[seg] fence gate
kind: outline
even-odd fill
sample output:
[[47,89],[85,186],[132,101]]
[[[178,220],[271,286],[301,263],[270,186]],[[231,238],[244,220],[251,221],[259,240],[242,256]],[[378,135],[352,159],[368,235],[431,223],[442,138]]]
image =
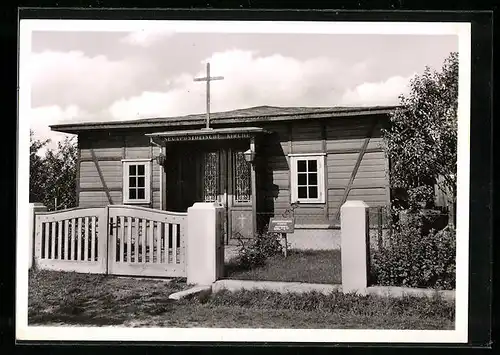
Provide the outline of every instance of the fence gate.
[[35,231],[35,258],[38,266],[42,269],[71,271],[93,273],[104,273],[106,269],[106,208],[87,208],[53,212],[44,212],[36,214]]
[[186,276],[185,259],[185,236],[187,213],[178,213],[131,206],[119,206],[114,205],[102,208],[89,208],[37,213],[35,224],[35,256],[38,266],[42,269],[135,276],[180,277]]
[[184,246],[186,214],[153,210],[127,206],[109,206],[109,221],[110,219],[108,257],[109,273],[119,275],[136,275],[159,276],[181,277],[185,276],[185,250]]

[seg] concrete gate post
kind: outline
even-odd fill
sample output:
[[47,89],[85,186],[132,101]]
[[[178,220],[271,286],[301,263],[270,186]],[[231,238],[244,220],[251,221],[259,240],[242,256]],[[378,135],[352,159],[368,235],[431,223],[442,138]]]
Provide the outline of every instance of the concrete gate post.
[[48,208],[41,203],[30,203],[29,206],[30,215],[29,224],[29,251],[30,255],[29,262],[29,268],[32,268],[34,259],[35,257],[34,249],[35,227],[35,217],[36,213],[41,212],[46,212]]
[[216,203],[195,203],[192,207],[188,208],[187,225],[187,263],[186,267],[188,284],[203,285],[209,285],[223,276],[224,251],[222,227],[224,207]]
[[344,293],[354,292],[362,294],[365,293],[368,286],[369,264],[369,230],[368,205],[362,201],[346,201],[341,208],[341,254],[342,276],[342,289]]

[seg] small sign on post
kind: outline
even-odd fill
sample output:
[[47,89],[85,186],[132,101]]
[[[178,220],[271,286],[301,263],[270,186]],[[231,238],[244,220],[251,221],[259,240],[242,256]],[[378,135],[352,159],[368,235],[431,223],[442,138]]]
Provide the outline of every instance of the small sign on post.
[[287,233],[294,233],[295,218],[286,218],[282,217],[280,218],[271,218],[269,222],[269,227],[268,231],[272,233],[280,233],[285,242],[284,254],[287,258],[288,241],[287,243]]

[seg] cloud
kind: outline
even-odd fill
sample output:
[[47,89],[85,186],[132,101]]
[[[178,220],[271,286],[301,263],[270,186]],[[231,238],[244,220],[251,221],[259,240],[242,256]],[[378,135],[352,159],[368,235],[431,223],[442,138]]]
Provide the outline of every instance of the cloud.
[[[370,64],[366,61],[355,63],[343,63],[331,58],[322,57],[300,60],[278,54],[263,56],[256,52],[235,49],[214,54],[200,63],[200,71],[194,74],[184,73],[169,80],[169,89],[162,91],[146,91],[133,97],[117,100],[109,109],[110,115],[115,118],[135,118],[191,114],[205,112],[205,83],[193,82],[193,78],[206,75],[203,68],[206,60],[211,62],[211,76],[224,76],[224,80],[213,82],[211,86],[211,108],[213,112],[263,105],[290,106],[334,106],[349,100],[350,96],[344,97],[345,90],[362,82],[362,78],[370,68]],[[398,84],[391,81],[392,88],[397,91]],[[365,93],[368,89],[361,87],[361,92]],[[375,97],[370,103],[376,102]],[[351,94],[353,103],[355,97]],[[387,101],[386,97],[380,98]]]
[[[46,52],[33,54],[31,65],[33,84],[38,96],[45,94],[53,98],[33,109],[32,122],[37,134],[59,139],[59,134],[50,131],[47,125],[67,120],[78,121],[92,120],[97,121],[122,120],[155,117],[183,115],[206,112],[206,86],[201,82],[193,82],[194,77],[205,76],[205,64],[207,60],[211,63],[211,76],[224,76],[224,80],[213,82],[211,88],[211,108],[212,112],[264,105],[287,106],[323,106],[376,105],[397,104],[399,95],[407,91],[407,86],[410,77],[395,76],[379,82],[366,82],[367,74],[375,69],[369,59],[356,62],[336,60],[330,57],[318,57],[301,60],[280,54],[262,55],[257,52],[234,49],[213,54],[199,63],[199,72],[186,72],[175,75],[161,75],[157,71],[146,72],[142,65],[132,61],[113,61],[104,56],[89,57],[80,52]],[[155,87],[152,82],[162,83]]]
[[68,106],[75,104],[90,111],[94,111],[106,108],[118,97],[136,94],[136,81],[146,73],[147,69],[134,60],[124,61],[113,61],[102,55],[90,57],[79,51],[61,52],[45,51],[38,53],[32,53],[31,55],[28,69],[32,85],[33,106],[49,106],[53,105]]
[[49,125],[79,121],[90,121],[96,118],[91,114],[74,105],[63,107],[54,105],[52,106],[45,106],[31,109],[29,118],[30,124],[30,129],[34,131],[34,138],[42,140],[49,139],[52,141],[39,153],[44,154],[47,148],[52,149],[57,148],[57,142],[64,140],[63,139],[72,135],[51,131]]
[[340,103],[347,105],[357,105],[361,106],[378,105],[392,105],[400,103],[398,97],[402,94],[407,94],[410,88],[409,86],[410,80],[415,74],[407,77],[394,76],[384,81],[372,83],[364,83],[356,86],[355,88],[347,90],[342,97]]
[[147,29],[144,29],[137,31],[132,32],[123,37],[121,41],[123,43],[144,47],[148,47],[154,44],[160,40],[164,39],[171,36],[175,33],[174,31],[160,28],[151,28]]

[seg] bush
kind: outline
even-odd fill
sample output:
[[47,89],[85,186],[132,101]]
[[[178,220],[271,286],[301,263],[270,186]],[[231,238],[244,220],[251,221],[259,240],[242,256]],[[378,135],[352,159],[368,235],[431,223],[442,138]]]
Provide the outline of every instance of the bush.
[[389,240],[383,247],[372,254],[372,280],[375,284],[391,286],[400,286],[426,288],[449,289],[455,289],[455,273],[456,237],[454,228],[450,226],[438,231],[433,229],[426,231],[421,219],[412,217],[404,222],[399,222]]
[[266,258],[282,253],[283,249],[283,245],[281,244],[280,237],[274,233],[264,233],[259,235],[247,244],[243,243],[239,251],[238,259],[238,263],[241,267],[246,269],[257,266],[262,266],[265,262]]

